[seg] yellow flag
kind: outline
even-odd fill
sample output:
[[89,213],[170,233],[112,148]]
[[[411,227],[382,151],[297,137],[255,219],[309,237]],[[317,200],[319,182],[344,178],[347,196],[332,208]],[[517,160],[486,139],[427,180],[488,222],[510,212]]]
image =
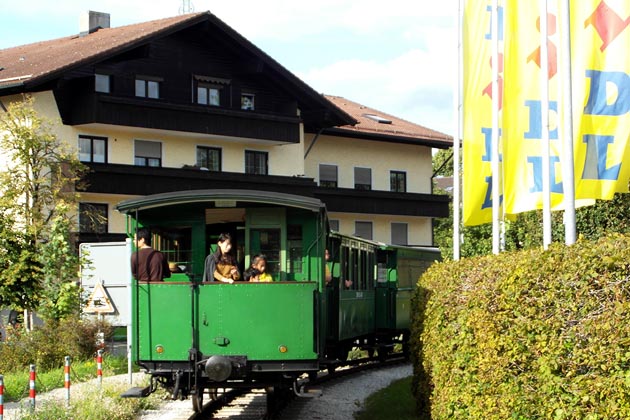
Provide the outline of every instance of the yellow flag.
[[503,135],[505,211],[508,215],[543,208],[543,134],[542,113],[545,105],[541,77],[546,80],[548,95],[549,118],[550,190],[552,208],[562,204],[563,196],[561,161],[561,144],[558,133],[558,86],[559,82],[558,65],[559,40],[557,11],[554,2],[549,2],[547,18],[547,41],[548,73],[544,75],[542,69],[540,21],[542,20],[538,1],[511,0],[506,2],[505,11],[506,16],[505,41],[505,99],[502,117]]
[[[491,0],[465,0],[463,32],[463,117],[463,224],[468,225],[477,225],[492,221],[492,183],[491,160],[492,114],[492,67]],[[499,26],[502,26],[502,12],[499,12]],[[500,43],[502,31],[500,27],[498,36]],[[502,91],[502,82],[498,89]]]
[[577,114],[574,145],[576,188],[576,198],[588,198],[611,199],[615,192],[627,192],[630,175],[629,142],[630,130],[630,2],[626,0],[582,0],[572,3],[571,15],[572,59],[574,91],[574,109]]

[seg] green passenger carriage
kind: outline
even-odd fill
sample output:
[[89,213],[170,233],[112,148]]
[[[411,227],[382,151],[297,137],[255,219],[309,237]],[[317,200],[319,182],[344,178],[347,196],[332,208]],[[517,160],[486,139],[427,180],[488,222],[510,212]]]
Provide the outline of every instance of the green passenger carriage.
[[[279,193],[244,190],[197,190],[159,194],[121,202],[116,208],[127,215],[129,237],[140,227],[150,228],[153,236],[153,247],[163,252],[178,271],[162,282],[132,281],[132,355],[135,362],[147,370],[155,380],[170,389],[174,397],[192,396],[194,409],[200,411],[206,389],[212,396],[220,388],[254,388],[289,387],[302,374],[316,372],[346,358],[349,350],[356,345],[385,356],[395,342],[406,340],[409,324],[409,298],[417,278],[430,262],[440,257],[435,248],[414,248],[390,246],[329,231],[324,203],[314,198]],[[237,283],[201,282],[206,256],[213,251],[218,234],[230,232],[241,273],[255,254],[264,253],[268,256],[267,270],[273,277],[272,283]],[[332,281],[327,286],[326,271],[332,273]],[[327,248],[331,257],[328,264],[324,257]]]

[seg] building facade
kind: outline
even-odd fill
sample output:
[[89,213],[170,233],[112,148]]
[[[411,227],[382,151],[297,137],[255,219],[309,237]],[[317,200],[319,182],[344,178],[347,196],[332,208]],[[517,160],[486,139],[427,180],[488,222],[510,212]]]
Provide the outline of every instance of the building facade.
[[[21,100],[23,94],[33,95],[39,115],[62,122],[55,128],[57,136],[76,148],[80,159],[90,168],[86,187],[81,193],[78,227],[81,242],[113,241],[124,238],[125,220],[113,208],[121,200],[144,195],[181,190],[239,188],[284,192],[320,198],[327,205],[333,229],[385,242],[415,245],[432,245],[432,218],[448,216],[448,198],[431,193],[431,149],[452,147],[451,137],[371,110],[343,98],[320,95],[208,11],[110,29],[108,15],[90,12],[78,35],[0,50],[0,101],[4,104]],[[82,216],[89,212],[101,214],[101,223]]]

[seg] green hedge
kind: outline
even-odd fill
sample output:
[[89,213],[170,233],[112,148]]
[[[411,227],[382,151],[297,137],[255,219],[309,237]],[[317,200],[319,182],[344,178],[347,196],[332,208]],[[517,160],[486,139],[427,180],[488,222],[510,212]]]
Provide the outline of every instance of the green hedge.
[[532,250],[434,264],[421,278],[414,298],[412,343],[414,356],[414,391],[423,418],[448,419],[629,419],[630,412],[630,237],[616,235],[594,242],[580,241],[573,246],[553,245],[548,251]]

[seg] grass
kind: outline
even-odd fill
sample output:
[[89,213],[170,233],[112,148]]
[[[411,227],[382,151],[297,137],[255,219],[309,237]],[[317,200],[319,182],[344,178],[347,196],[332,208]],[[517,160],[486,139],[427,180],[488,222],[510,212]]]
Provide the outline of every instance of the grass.
[[[5,401],[17,401],[22,400],[19,418],[23,420],[56,420],[60,419],[77,420],[134,420],[140,411],[157,407],[164,396],[159,392],[145,398],[121,398],[120,394],[128,389],[129,385],[125,383],[115,384],[104,383],[102,388],[93,388],[84,390],[79,394],[73,394],[70,406],[66,406],[65,399],[58,400],[38,401],[35,411],[31,411],[27,401],[29,384],[29,373],[27,369],[19,372],[14,372],[4,375]],[[64,384],[63,367],[37,374],[36,385],[38,394],[57,388],[62,388]],[[90,360],[78,362],[73,362],[71,366],[71,380],[73,384],[96,378],[96,360]],[[110,356],[105,354],[103,360],[103,377],[127,373],[127,360],[123,357]]]
[[416,412],[416,404],[411,391],[411,387],[412,377],[411,376],[392,382],[388,387],[378,391],[367,398],[363,409],[355,415],[355,420],[379,420],[386,419],[409,420],[418,420],[420,419]]
[[[28,397],[29,387],[29,373],[28,368],[20,371],[11,372],[4,374],[4,399],[6,402],[19,400]],[[36,381],[36,385],[37,393],[46,392],[56,388],[62,388],[64,385],[64,368],[60,367],[46,372],[37,372]],[[72,362],[70,379],[72,383],[87,381],[96,377],[96,360],[89,360],[87,361]],[[103,376],[109,376],[127,373],[127,359],[123,357],[116,357],[105,354],[103,360]]]
[[20,412],[20,420],[57,420],[61,419],[72,420],[131,420],[136,419],[139,411],[158,408],[162,397],[159,392],[144,398],[121,398],[120,394],[129,386],[124,384],[104,384],[103,389],[93,389],[83,393],[80,397],[73,399],[69,407],[65,406],[65,401],[46,401],[38,404],[33,412],[25,405]]

